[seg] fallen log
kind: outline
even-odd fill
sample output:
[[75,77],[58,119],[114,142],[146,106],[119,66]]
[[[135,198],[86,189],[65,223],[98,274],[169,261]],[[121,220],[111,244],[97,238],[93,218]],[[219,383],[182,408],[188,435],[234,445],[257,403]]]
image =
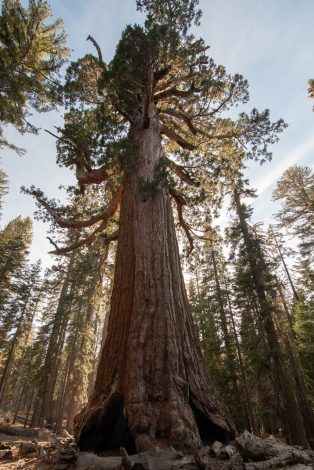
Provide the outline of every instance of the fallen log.
[[32,438],[36,437],[36,433],[31,429],[27,429],[21,428],[17,426],[13,426],[6,423],[0,423],[0,433],[16,436],[28,438]]
[[244,460],[244,465],[246,470],[269,470],[279,468],[283,468],[288,465],[299,464],[303,464],[308,466],[308,468],[312,468],[313,458],[309,452],[285,444],[277,439],[271,437],[267,439],[264,439],[245,430],[240,436],[235,439],[236,444],[240,453]]

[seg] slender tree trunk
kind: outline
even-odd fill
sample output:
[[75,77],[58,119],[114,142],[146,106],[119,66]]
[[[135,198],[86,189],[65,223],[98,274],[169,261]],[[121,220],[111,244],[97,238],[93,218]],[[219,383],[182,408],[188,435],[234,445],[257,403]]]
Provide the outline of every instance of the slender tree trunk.
[[295,287],[289,271],[284,258],[282,252],[278,243],[277,238],[274,231],[272,226],[270,226],[271,230],[273,234],[276,246],[285,271],[290,285],[292,290],[293,294],[295,300],[298,301],[300,300],[300,297]]
[[23,427],[25,428],[27,425],[28,420],[31,409],[34,401],[36,402],[36,391],[35,386],[32,391],[27,410],[25,418],[24,425]]
[[308,443],[304,420],[306,417],[302,416],[297,397],[296,398],[294,383],[290,376],[284,360],[280,344],[272,316],[273,310],[273,306],[267,297],[264,282],[265,273],[262,266],[258,266],[254,257],[254,252],[251,239],[243,212],[239,195],[236,189],[234,191],[234,199],[236,206],[245,245],[250,266],[257,297],[259,302],[259,309],[265,331],[267,341],[273,363],[273,368],[276,381],[279,385],[282,398],[284,411],[290,438],[293,444],[300,444],[308,447]]
[[32,426],[40,426],[45,418],[51,418],[52,411],[52,402],[57,370],[58,355],[60,347],[60,338],[65,332],[65,324],[64,320],[65,314],[65,310],[68,304],[68,298],[70,285],[69,280],[69,274],[74,262],[75,253],[73,253],[70,259],[67,269],[67,273],[60,292],[58,304],[50,337],[44,364],[44,372],[39,385],[36,401],[36,405],[32,419]]
[[234,355],[232,351],[231,339],[228,327],[227,320],[224,303],[218,272],[215,252],[212,248],[211,254],[213,265],[216,288],[217,297],[220,315],[220,319],[221,323],[227,358],[228,358],[228,365],[232,379],[235,394],[238,393],[238,387],[236,375],[236,367]]
[[293,330],[293,326],[292,317],[287,304],[283,290],[281,283],[277,276],[276,277],[276,282],[280,298],[289,326],[290,332],[293,337],[295,336],[295,334]]
[[10,346],[8,355],[3,371],[0,381],[0,406],[4,399],[6,389],[6,385],[11,372],[14,360],[15,348],[16,348],[21,331],[24,318],[30,294],[29,292],[23,309],[21,313],[15,333]]
[[14,416],[13,423],[14,425],[18,417],[18,415],[20,408],[24,392],[25,388],[25,382],[24,382],[20,389],[19,397],[16,406],[16,410]]
[[170,198],[167,188],[154,182],[155,171],[160,163],[162,155],[160,131],[155,109],[152,105],[149,128],[143,129],[141,124],[133,126],[131,136],[137,155],[136,161],[125,177],[120,213],[120,221],[114,283],[107,336],[98,369],[94,393],[87,407],[76,419],[76,434],[80,448],[100,451],[106,449],[116,449],[123,445],[131,451],[141,451],[157,446],[173,445],[178,448],[194,449],[200,446],[202,440],[227,439],[233,432],[227,413],[209,379],[205,362],[202,356],[198,338],[189,308],[181,269]]
[[288,327],[284,325],[280,324],[280,328],[289,361],[291,372],[295,382],[295,386],[298,391],[299,402],[304,418],[304,423],[308,436],[314,436],[314,418],[313,411],[308,398],[306,387],[296,354],[294,344],[294,333],[292,327],[292,321],[290,324],[291,315],[283,293],[280,281],[276,278],[281,301],[288,321]]
[[234,318],[233,312],[229,295],[227,290],[227,297],[229,309],[232,325],[233,333],[235,341],[238,359],[240,372],[242,381],[245,398],[248,418],[250,430],[255,433],[259,431],[259,427],[256,422],[256,417],[253,408],[251,396],[249,390],[246,373],[243,360],[241,348],[239,341]]

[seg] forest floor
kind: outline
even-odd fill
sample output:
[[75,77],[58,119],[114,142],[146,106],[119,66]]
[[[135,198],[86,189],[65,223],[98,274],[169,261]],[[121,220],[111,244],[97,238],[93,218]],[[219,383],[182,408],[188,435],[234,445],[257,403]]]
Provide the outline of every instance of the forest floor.
[[8,423],[0,418],[0,464],[1,470],[78,470],[117,470],[137,468],[157,470],[188,469],[195,470],[199,469],[210,470],[265,470],[277,468],[293,470],[306,470],[313,469],[314,453],[298,447],[288,446],[281,441],[273,437],[264,439],[245,431],[230,445],[224,445],[217,441],[210,446],[202,448],[196,455],[184,455],[170,447],[165,449],[156,449],[129,457],[124,450],[120,454],[108,456],[94,454],[78,450],[72,437],[65,430],[63,435],[57,436],[50,430],[45,428],[37,429],[26,428],[22,425]]
[[[28,443],[32,444],[32,437],[28,438],[4,434],[5,433],[0,433],[0,463],[1,469],[6,470],[28,469],[31,470],[48,470],[49,467],[38,458],[35,452],[23,454],[21,451]],[[49,445],[48,441],[39,441],[40,446]]]
[[[36,453],[35,449],[32,448],[35,437],[23,437],[16,435],[10,435],[0,432],[0,464],[1,470],[66,470],[67,468],[84,469],[112,469],[125,468],[121,466],[122,461],[119,455],[116,456],[106,457],[107,464],[104,463],[104,457],[99,457],[89,453],[81,453],[76,463],[69,466],[59,461],[59,449],[54,448],[49,437],[49,431],[46,435],[45,439],[37,439],[38,446],[46,450],[47,460],[43,461]],[[223,461],[214,457],[210,457],[207,462],[210,468],[216,470],[230,470],[234,468],[243,468],[243,465],[235,467],[231,466],[229,461]],[[194,463],[188,467],[185,466],[180,468],[192,468],[197,469],[201,467]],[[194,455],[187,455],[183,457],[192,462],[194,462]],[[23,429],[21,425],[9,425],[18,431]],[[167,466],[162,470],[167,470]],[[35,450],[32,452],[28,451]]]

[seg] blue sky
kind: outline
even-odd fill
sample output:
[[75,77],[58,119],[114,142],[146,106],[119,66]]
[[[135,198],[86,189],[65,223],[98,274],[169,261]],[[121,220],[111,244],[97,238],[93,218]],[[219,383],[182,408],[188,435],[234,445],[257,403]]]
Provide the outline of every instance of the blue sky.
[[[253,202],[255,221],[271,222],[271,216],[277,209],[271,198],[275,183],[285,169],[294,164],[314,165],[314,113],[312,109],[313,102],[307,97],[307,80],[314,77],[314,43],[313,36],[314,14],[314,0],[200,0],[203,16],[201,25],[194,33],[202,36],[211,47],[209,53],[217,63],[221,63],[232,73],[240,73],[249,80],[251,100],[249,107],[270,108],[273,121],[281,117],[290,125],[281,136],[280,142],[273,146],[273,161],[261,167],[253,162],[247,172],[252,186],[258,189],[259,198]],[[59,185],[74,184],[74,176],[67,170],[56,165],[55,141],[42,130],[38,136],[26,135],[20,136],[12,129],[8,129],[7,136],[17,145],[24,147],[28,152],[23,158],[7,150],[1,150],[1,167],[7,172],[10,182],[10,194],[6,197],[1,226],[19,214],[32,216],[35,207],[31,198],[20,194],[20,187],[34,185],[42,188],[49,197],[63,198],[62,193],[58,189]],[[50,0],[54,16],[63,18],[68,37],[68,43],[73,52],[73,59],[93,50],[90,43],[86,41],[88,34],[93,35],[101,45],[104,57],[108,60],[112,57],[118,40],[126,24],[142,21],[142,17],[136,10],[134,0]],[[31,260],[42,258],[45,265],[51,264],[51,258],[47,253],[51,247],[46,239],[48,226],[39,222],[34,222],[34,241],[31,253]],[[54,112],[43,115],[34,115],[32,120],[38,127],[50,129],[62,122],[62,114]]]

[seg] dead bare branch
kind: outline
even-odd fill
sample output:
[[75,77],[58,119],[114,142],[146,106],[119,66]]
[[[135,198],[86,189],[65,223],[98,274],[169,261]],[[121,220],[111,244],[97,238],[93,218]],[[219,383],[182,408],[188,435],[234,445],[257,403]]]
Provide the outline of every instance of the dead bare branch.
[[99,61],[104,67],[105,65],[103,60],[102,53],[100,47],[94,38],[90,35],[88,35],[87,40],[90,40],[93,44],[97,51]]

